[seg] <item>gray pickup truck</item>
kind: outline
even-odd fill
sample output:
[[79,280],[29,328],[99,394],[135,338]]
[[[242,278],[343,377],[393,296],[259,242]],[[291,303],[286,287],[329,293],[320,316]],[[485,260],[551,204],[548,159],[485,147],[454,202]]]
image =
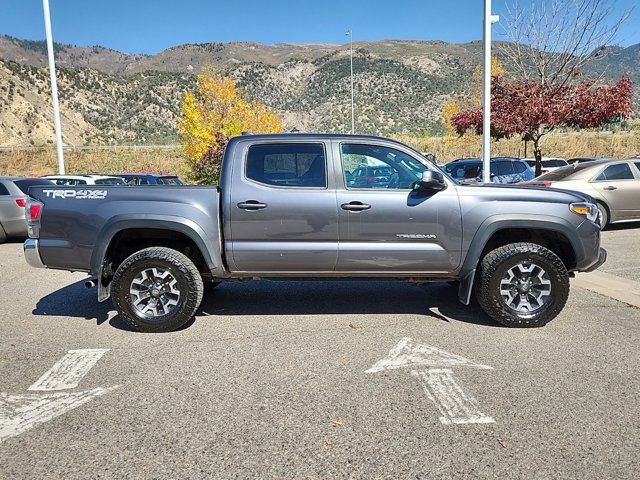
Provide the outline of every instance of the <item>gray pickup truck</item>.
[[[32,187],[26,211],[30,238],[24,245],[26,259],[32,266],[88,272],[87,286],[97,285],[99,302],[110,297],[123,320],[136,330],[154,332],[175,330],[190,320],[199,308],[206,285],[213,288],[223,281],[261,278],[270,279],[388,278],[425,282],[449,282],[458,286],[459,301],[468,305],[473,291],[484,312],[503,325],[517,327],[540,327],[554,318],[566,304],[572,272],[593,270],[604,262],[607,254],[601,247],[597,208],[589,197],[561,190],[500,185],[459,185],[420,153],[396,141],[376,137],[314,134],[286,134],[278,135],[246,135],[230,139],[223,158],[219,186],[123,187]],[[369,175],[377,169],[386,175]]]

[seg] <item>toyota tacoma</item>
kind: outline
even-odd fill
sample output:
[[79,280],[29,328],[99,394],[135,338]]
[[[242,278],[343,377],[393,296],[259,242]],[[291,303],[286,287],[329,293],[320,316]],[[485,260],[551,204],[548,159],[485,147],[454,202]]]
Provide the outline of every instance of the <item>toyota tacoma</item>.
[[[601,248],[597,208],[590,196],[561,190],[507,185],[459,185],[428,158],[406,145],[380,137],[298,133],[275,135],[243,135],[230,140],[223,155],[219,186],[124,187],[118,186],[32,187],[26,213],[30,238],[24,244],[26,260],[33,266],[89,273],[88,285],[97,285],[99,302],[111,298],[121,318],[135,330],[151,332],[170,331],[181,327],[195,315],[206,289],[225,281],[249,279],[288,279],[371,278],[402,279],[420,282],[448,282],[457,286],[459,301],[468,305],[474,292],[480,307],[500,324],[515,327],[539,327],[556,317],[566,303],[573,272],[594,270],[606,260],[606,252]],[[375,169],[386,172],[384,181],[369,172]]]

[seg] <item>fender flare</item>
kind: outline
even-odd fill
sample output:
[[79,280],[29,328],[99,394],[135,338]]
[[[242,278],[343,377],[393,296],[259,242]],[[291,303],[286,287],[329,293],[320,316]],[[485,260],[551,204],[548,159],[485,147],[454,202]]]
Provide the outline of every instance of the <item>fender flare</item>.
[[116,234],[124,230],[146,228],[161,229],[179,232],[189,237],[200,250],[208,268],[214,275],[217,271],[222,277],[223,266],[220,256],[220,252],[212,252],[207,245],[219,245],[218,239],[210,239],[199,225],[191,220],[179,216],[144,214],[124,214],[113,216],[103,227],[99,233],[97,238],[101,239],[94,249],[91,260],[91,271],[100,274],[108,248]]
[[520,215],[516,218],[511,214],[489,216],[477,230],[470,245],[459,273],[460,283],[458,298],[463,304],[468,305],[470,301],[476,270],[480,260],[480,256],[492,235],[501,230],[511,228],[554,231],[561,234],[569,240],[577,260],[584,256],[584,249],[577,236],[577,227],[561,217],[545,215]]

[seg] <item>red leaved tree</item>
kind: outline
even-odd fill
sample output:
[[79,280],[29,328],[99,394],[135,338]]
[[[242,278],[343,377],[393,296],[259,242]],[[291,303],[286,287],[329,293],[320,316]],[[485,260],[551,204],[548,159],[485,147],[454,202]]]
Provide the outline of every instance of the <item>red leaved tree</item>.
[[[500,77],[493,77],[492,82],[491,121],[491,136],[496,139],[520,135],[522,139],[532,141],[536,160],[536,175],[540,175],[542,154],[540,140],[557,127],[580,128],[593,128],[605,124],[620,114],[625,118],[631,114],[632,82],[628,77],[620,79],[615,85],[598,85],[594,82],[566,83],[560,85],[529,82],[508,82]],[[471,128],[478,134],[482,134],[482,109],[460,112],[450,120],[458,135],[462,135]]]

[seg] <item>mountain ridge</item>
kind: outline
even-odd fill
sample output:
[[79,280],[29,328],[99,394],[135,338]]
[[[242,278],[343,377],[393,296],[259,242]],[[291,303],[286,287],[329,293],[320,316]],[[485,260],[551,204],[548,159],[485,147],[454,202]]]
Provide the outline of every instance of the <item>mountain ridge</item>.
[[[86,47],[55,43],[64,139],[70,144],[105,143],[142,143],[175,141],[181,101],[186,91],[194,88],[196,75],[205,65],[219,68],[234,79],[247,97],[260,101],[280,113],[287,129],[346,132],[350,129],[349,45],[305,44],[281,44],[267,45],[257,42],[206,43],[176,45],[154,55],[130,54],[99,46]],[[356,124],[359,132],[387,135],[410,132],[441,131],[441,107],[452,99],[468,97],[472,73],[482,60],[482,42],[451,44],[437,40],[383,40],[374,42],[354,42],[354,76],[356,89]],[[0,35],[0,145],[44,145],[53,143],[45,41],[23,40]],[[627,72],[640,84],[640,48],[639,44],[621,48],[612,48],[585,73],[608,70],[607,78],[612,81]]]

